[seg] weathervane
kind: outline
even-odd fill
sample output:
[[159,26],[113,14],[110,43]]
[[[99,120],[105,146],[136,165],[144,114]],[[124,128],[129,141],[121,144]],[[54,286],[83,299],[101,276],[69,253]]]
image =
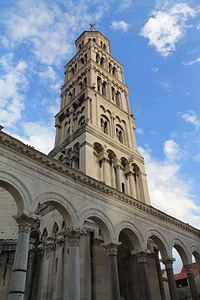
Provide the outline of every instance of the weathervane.
[[88,24],[90,25],[90,30],[94,31],[95,29],[95,23]]

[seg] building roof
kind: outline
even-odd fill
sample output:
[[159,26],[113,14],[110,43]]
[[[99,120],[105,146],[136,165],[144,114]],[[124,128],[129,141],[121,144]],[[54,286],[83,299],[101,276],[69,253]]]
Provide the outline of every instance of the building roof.
[[[185,267],[182,267],[181,272],[177,274],[174,275],[176,282],[177,280],[186,279],[187,277],[187,273]],[[198,266],[196,262],[194,263],[192,263],[193,273],[194,277],[195,276],[199,273],[198,268]]]

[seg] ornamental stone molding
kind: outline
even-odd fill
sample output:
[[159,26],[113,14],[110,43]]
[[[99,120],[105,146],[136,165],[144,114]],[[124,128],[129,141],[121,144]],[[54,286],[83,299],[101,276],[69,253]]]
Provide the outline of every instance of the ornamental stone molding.
[[15,220],[19,228],[19,231],[28,232],[30,232],[31,228],[34,226],[35,222],[36,222],[40,219],[39,218],[31,214],[21,213],[22,214],[14,215],[13,217]]

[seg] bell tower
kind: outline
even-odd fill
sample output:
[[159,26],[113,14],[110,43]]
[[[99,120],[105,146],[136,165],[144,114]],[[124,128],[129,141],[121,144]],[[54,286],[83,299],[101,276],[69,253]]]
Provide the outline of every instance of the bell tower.
[[55,117],[56,135],[54,149],[48,154],[52,157],[61,161],[67,165],[128,195],[145,203],[150,204],[143,157],[138,153],[135,135],[135,124],[133,115],[131,112],[128,97],[128,88],[124,81],[123,70],[122,64],[112,57],[110,51],[110,42],[100,31],[90,30],[82,33],[75,42],[76,46],[76,55],[65,65],[64,78],[64,84],[61,89],[61,103],[60,110]]

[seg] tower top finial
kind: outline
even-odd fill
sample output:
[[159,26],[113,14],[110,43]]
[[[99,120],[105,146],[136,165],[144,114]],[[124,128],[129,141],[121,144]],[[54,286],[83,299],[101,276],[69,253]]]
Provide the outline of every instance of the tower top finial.
[[88,24],[90,25],[90,30],[94,31],[95,29],[95,23]]

